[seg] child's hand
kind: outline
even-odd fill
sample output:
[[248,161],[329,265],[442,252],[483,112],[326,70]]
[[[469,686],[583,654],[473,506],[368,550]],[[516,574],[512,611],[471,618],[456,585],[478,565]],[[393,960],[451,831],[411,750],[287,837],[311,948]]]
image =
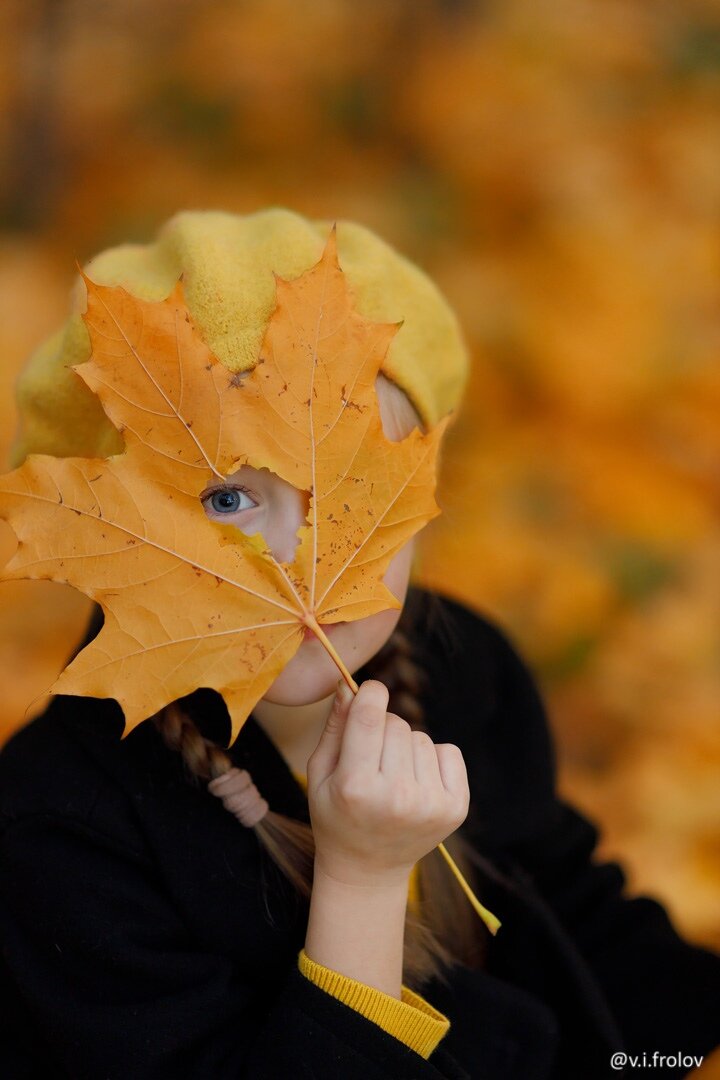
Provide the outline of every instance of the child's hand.
[[386,710],[390,693],[378,680],[366,680],[355,697],[343,682],[346,697],[338,693],[317,747],[307,762],[309,808],[316,846],[316,869],[348,885],[388,884],[406,879],[414,863],[456,830],[465,819],[469,808],[469,789],[465,764],[460,748],[451,743],[436,745],[425,732],[413,731],[405,720]]

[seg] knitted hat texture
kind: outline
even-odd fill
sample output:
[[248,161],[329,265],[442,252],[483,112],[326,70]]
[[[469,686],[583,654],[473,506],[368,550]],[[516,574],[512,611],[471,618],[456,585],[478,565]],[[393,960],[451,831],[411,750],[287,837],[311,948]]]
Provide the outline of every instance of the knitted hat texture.
[[[275,274],[287,279],[296,277],[319,261],[332,225],[331,221],[313,221],[285,209],[273,208],[247,215],[210,211],[183,211],[167,221],[153,244],[123,244],[100,253],[86,264],[86,274],[97,284],[122,286],[133,295],[146,300],[164,300],[182,273],[187,305],[199,331],[219,361],[235,372],[255,366],[266,325],[275,305]],[[338,257],[360,312],[374,322],[403,322],[381,366],[383,373],[406,392],[427,428],[458,406],[468,376],[468,358],[456,317],[430,278],[366,227],[347,221],[337,222]],[[123,439],[104,414],[100,402],[71,367],[90,359],[90,339],[80,313],[85,291],[78,289],[76,309],[63,327],[36,350],[20,374],[16,388],[20,425],[11,452],[11,465],[16,468],[30,452],[64,456],[104,457],[123,452]]]

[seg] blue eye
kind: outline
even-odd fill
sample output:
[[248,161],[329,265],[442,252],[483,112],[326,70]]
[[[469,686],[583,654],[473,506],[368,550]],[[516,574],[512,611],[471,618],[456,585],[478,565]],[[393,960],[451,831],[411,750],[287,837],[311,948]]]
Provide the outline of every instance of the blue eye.
[[[215,512],[221,514],[231,514],[243,509],[248,509],[256,505],[249,497],[244,490],[236,488],[222,488],[213,492],[208,496],[210,505]],[[247,501],[247,505],[241,505],[241,500],[243,496]]]
[[214,510],[223,513],[236,511],[240,505],[240,493],[234,490],[227,490],[225,491],[219,491],[214,493],[211,498],[211,504]]

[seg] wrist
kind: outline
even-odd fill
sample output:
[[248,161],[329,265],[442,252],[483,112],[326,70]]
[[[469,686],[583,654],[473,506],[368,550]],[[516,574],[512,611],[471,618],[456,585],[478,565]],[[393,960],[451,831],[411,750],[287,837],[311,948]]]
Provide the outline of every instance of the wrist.
[[359,865],[351,860],[337,859],[328,860],[316,852],[314,862],[313,889],[318,886],[343,890],[357,890],[362,893],[373,891],[391,894],[395,892],[406,897],[412,866],[387,869],[383,868],[375,869]]
[[408,893],[407,875],[396,872],[390,876],[386,874],[358,873],[356,867],[325,866],[322,859],[316,859],[305,943],[306,953],[315,963],[395,997],[400,997],[402,970],[404,930]]

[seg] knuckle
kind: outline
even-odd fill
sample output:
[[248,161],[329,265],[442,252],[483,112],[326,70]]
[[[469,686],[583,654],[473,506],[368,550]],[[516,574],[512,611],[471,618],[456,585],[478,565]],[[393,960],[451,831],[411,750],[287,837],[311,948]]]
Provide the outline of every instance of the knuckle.
[[407,721],[396,714],[389,711],[386,715],[386,727],[392,730],[396,733],[405,733],[412,732],[410,725]]
[[434,751],[434,744],[432,739],[427,732],[419,730],[412,730],[412,736],[414,744],[424,749],[428,749],[432,748]]
[[364,803],[366,795],[364,788],[353,775],[348,775],[339,780],[336,788],[337,798],[342,805],[347,808],[356,808]]
[[457,775],[466,775],[467,773],[464,756],[460,748],[456,744],[448,743],[439,745],[437,748],[439,754],[445,762],[450,763],[455,770],[457,770]]
[[331,717],[338,716],[342,715],[343,711],[343,702],[342,698],[340,694],[336,692],[333,702],[332,707],[330,714]]
[[325,728],[328,733],[334,734],[344,727],[341,710],[335,702],[326,720]]

